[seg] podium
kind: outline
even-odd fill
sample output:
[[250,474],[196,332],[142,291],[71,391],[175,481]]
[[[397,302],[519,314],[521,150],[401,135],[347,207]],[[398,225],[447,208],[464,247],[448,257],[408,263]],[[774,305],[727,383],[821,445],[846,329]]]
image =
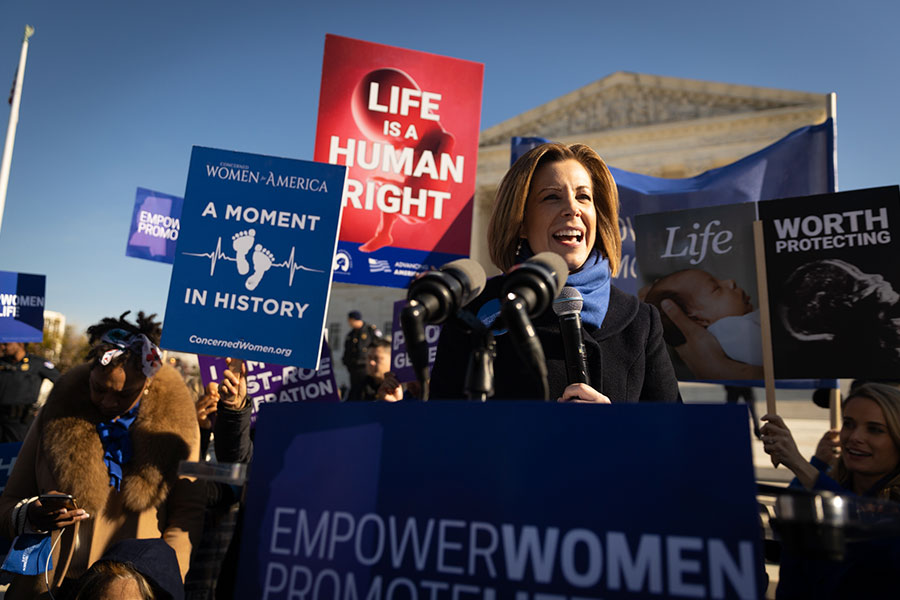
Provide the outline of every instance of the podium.
[[501,401],[494,402],[368,403],[339,404],[305,403],[263,406],[258,419],[254,460],[250,470],[237,596],[265,598],[502,599],[691,597],[759,598],[763,573],[760,529],[745,407],[730,405],[594,405]]

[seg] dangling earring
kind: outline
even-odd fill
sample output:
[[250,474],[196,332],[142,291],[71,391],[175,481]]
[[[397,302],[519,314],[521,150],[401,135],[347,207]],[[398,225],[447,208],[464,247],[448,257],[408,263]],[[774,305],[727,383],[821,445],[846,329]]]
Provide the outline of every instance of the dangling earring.
[[522,250],[524,239],[525,238],[519,238],[515,253],[515,256],[518,257],[520,256]]

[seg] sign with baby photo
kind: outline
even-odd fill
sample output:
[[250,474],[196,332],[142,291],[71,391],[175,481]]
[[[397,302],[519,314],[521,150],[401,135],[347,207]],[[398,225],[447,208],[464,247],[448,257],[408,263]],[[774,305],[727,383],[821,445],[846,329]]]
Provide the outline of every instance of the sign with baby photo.
[[193,147],[181,221],[181,230],[172,272],[162,342],[165,348],[207,355],[224,356],[314,369],[318,368],[323,328],[330,290],[332,265],[340,219],[345,167],[333,165],[198,147]]
[[[760,322],[753,244],[753,222],[756,216],[755,202],[635,216],[636,224],[641,232],[635,243],[641,283],[639,297],[658,308],[663,322],[664,335],[678,378],[682,380],[733,380],[734,362],[740,363],[747,379],[763,379]],[[677,349],[685,343],[685,336],[702,327],[715,338],[725,356],[689,356],[686,363]],[[671,301],[686,318],[679,327],[663,310],[663,301]]]
[[759,203],[759,215],[764,225],[767,275],[775,372],[777,378],[810,377],[829,377],[874,379],[895,378],[900,370],[900,294],[900,261],[900,187],[891,186]]

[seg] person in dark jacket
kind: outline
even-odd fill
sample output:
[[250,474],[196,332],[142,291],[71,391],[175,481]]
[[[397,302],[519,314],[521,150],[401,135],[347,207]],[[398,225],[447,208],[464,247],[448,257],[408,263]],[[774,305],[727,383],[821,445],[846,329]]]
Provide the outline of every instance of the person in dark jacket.
[[356,401],[363,400],[364,388],[366,384],[368,359],[367,355],[368,347],[374,340],[382,337],[381,331],[374,325],[365,323],[360,312],[355,310],[348,313],[348,323],[350,330],[345,338],[344,351],[342,358],[342,362],[347,369],[350,379],[350,388],[344,401]]
[[[216,458],[219,463],[238,463],[249,464],[253,456],[253,447],[251,421],[253,406],[247,393],[247,367],[243,363],[239,374],[230,369],[224,370],[222,382],[212,382],[207,385],[205,397],[214,401],[216,406],[213,430]],[[217,579],[214,586],[215,599],[232,599],[239,567],[238,558],[244,511],[241,493],[224,484],[217,483],[213,489],[219,493],[210,494],[210,502],[215,504],[217,509],[229,508],[236,502],[240,502],[232,530],[228,522],[223,522],[223,527],[232,531],[221,533],[214,539],[228,543],[220,563],[214,566],[213,571]],[[207,573],[199,573],[196,581],[192,581],[188,589],[193,590]],[[224,520],[220,515],[215,521]],[[230,367],[232,359],[226,359]]]
[[13,342],[0,343],[0,443],[23,441],[36,412],[38,398],[42,384],[45,379],[52,383],[56,382],[60,375],[54,364],[39,356],[27,353],[25,344]]
[[[547,143],[532,150],[516,161],[499,186],[488,230],[488,244],[493,262],[504,272],[537,253],[551,251],[563,257],[570,271],[566,285],[575,287],[585,300],[581,314],[590,384],[567,382],[563,343],[558,319],[550,307],[531,321],[542,344],[547,365],[550,400],[600,403],[649,401],[658,402],[680,402],[676,378],[663,341],[661,321],[656,309],[611,286],[611,279],[619,270],[621,259],[621,240],[618,221],[618,195],[616,185],[603,160],[587,146]],[[543,397],[543,387],[533,371],[521,361],[499,315],[501,278],[494,278],[467,308],[492,330],[497,344],[494,365],[494,398],[531,399]],[[463,398],[469,346],[468,334],[459,322],[453,321],[443,325],[429,391],[432,398]]]

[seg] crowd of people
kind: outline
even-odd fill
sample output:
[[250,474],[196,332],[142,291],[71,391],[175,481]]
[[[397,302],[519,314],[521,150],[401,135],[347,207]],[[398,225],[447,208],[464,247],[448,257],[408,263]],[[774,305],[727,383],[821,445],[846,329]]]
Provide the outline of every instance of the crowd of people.
[[[231,597],[238,568],[240,536],[240,493],[231,487],[179,474],[179,461],[200,461],[212,443],[218,462],[251,463],[253,452],[251,405],[247,397],[247,369],[240,361],[231,361],[221,380],[202,387],[162,360],[159,344],[161,324],[141,311],[133,322],[126,314],[104,320],[88,329],[91,347],[85,362],[60,376],[50,365],[13,344],[2,344],[5,372],[0,374],[0,416],[25,440],[0,501],[0,533],[15,541],[1,571],[11,579],[6,598],[183,598],[193,582],[205,581],[218,598]],[[721,314],[703,321],[667,296],[655,307],[610,285],[621,264],[617,187],[605,163],[592,149],[582,145],[543,144],[518,159],[499,186],[487,238],[492,261],[506,273],[541,251],[561,255],[568,269],[567,284],[581,293],[586,368],[590,383],[569,383],[559,321],[550,306],[531,321],[544,350],[550,397],[560,402],[596,403],[682,402],[663,336],[678,335],[679,354],[690,364],[692,356],[712,356],[736,379],[749,379],[708,327]],[[812,462],[802,457],[783,419],[768,414],[759,433],[767,453],[796,474],[798,487],[900,500],[900,389],[870,382],[853,389],[845,403],[842,430],[826,433]],[[357,311],[351,311],[342,360],[351,381],[343,401],[398,401],[423,397],[418,382],[401,383],[390,369],[391,343]],[[540,398],[542,389],[533,372],[519,360],[500,314],[500,279],[495,277],[467,307],[496,339],[495,400]],[[451,319],[442,329],[429,388],[432,399],[462,399],[468,343],[465,328]],[[850,567],[839,571],[788,556],[781,578],[785,598],[806,595],[808,590],[841,590],[857,573]],[[217,569],[198,575],[198,551],[205,546],[220,547]],[[42,377],[56,384],[38,411],[37,394]],[[222,536],[226,513],[236,517]],[[811,583],[812,577],[824,574],[830,583]]]

